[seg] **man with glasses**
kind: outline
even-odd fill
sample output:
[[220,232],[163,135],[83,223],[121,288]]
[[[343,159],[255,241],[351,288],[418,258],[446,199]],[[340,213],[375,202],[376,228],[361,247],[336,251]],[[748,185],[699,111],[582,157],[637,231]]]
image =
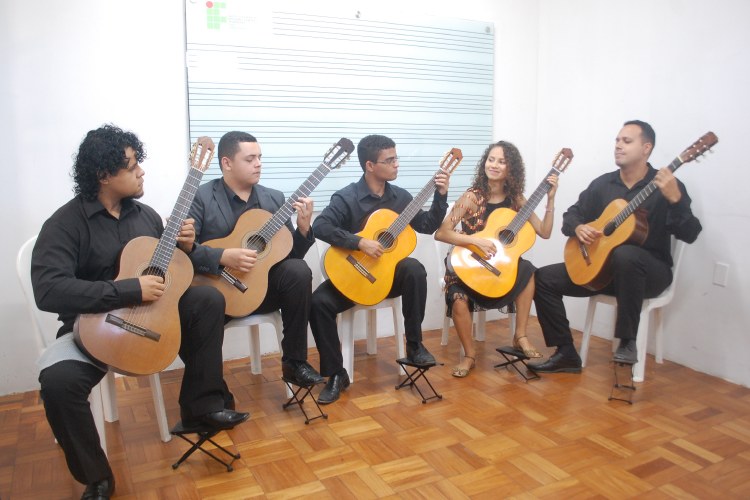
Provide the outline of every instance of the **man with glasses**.
[[[369,216],[378,209],[389,209],[399,214],[412,200],[412,195],[406,190],[389,183],[397,178],[399,165],[395,142],[386,136],[369,134],[359,142],[357,149],[360,164],[364,173],[358,182],[350,184],[333,194],[329,204],[313,222],[313,231],[316,237],[334,246],[350,250],[358,250],[373,258],[380,258],[385,250],[379,242],[354,234],[364,226]],[[318,400],[323,405],[339,400],[340,392],[350,385],[349,375],[344,367],[336,322],[336,315],[356,305],[338,290],[328,279],[313,292],[310,320],[311,327],[320,355],[321,375],[330,377]],[[407,358],[416,364],[434,363],[434,358],[422,343],[421,325],[425,311],[427,291],[426,272],[423,265],[416,259],[406,257],[396,266],[393,286],[388,297],[402,296]],[[436,190],[429,211],[420,210],[410,223],[412,229],[425,234],[432,234],[440,225],[446,213],[449,175],[441,171],[435,178]]]

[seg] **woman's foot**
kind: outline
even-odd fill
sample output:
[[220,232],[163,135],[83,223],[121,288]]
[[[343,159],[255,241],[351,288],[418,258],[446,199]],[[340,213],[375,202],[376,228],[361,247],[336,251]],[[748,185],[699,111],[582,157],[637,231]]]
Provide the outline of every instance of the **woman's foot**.
[[544,357],[530,342],[527,336],[523,335],[522,337],[513,337],[513,347],[518,350],[522,352],[528,358],[539,358]]
[[453,368],[451,374],[455,377],[459,378],[463,378],[467,376],[475,365],[475,357],[467,355],[465,355],[463,360],[458,365]]

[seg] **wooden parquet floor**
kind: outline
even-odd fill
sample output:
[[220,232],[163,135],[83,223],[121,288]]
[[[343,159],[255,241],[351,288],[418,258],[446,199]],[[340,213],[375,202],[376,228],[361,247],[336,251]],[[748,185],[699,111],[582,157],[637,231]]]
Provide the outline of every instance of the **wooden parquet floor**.
[[[119,422],[108,424],[109,455],[116,475],[118,499],[279,498],[356,498],[750,498],[750,390],[669,362],[658,366],[649,358],[645,382],[637,385],[632,404],[608,400],[612,383],[611,342],[593,338],[589,354],[590,364],[581,375],[554,374],[526,383],[515,372],[492,369],[501,359],[494,348],[510,343],[505,320],[488,323],[487,341],[479,344],[478,366],[467,379],[453,379],[449,369],[457,360],[458,343],[454,334],[448,347],[441,347],[439,331],[425,332],[425,344],[445,365],[431,369],[427,376],[444,398],[423,404],[414,389],[393,390],[398,378],[393,338],[379,339],[379,355],[367,356],[364,342],[356,344],[356,381],[337,403],[324,407],[330,418],[305,424],[299,408],[281,409],[285,398],[278,355],[263,358],[263,375],[251,375],[245,359],[225,363],[225,375],[241,409],[253,413],[249,422],[217,436],[217,442],[241,453],[231,473],[202,453],[195,453],[175,471],[171,466],[189,446],[183,441],[160,442],[147,378],[118,378]],[[37,391],[0,397],[0,498],[79,498],[83,488],[69,476],[62,453],[53,440]],[[162,380],[170,425],[180,417],[177,402],[181,371],[163,373]],[[536,346],[544,345],[534,319],[530,335]],[[311,363],[317,367],[317,352],[311,348]]]

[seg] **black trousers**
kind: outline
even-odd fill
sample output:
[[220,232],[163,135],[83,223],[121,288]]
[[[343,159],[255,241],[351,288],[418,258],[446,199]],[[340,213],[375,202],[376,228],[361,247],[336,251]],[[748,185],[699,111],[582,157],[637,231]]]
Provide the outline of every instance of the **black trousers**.
[[312,296],[312,273],[305,261],[301,259],[291,258],[280,262],[270,269],[268,279],[268,288],[266,297],[255,312],[263,314],[281,309],[283,327],[282,350],[282,361],[290,360],[307,361],[307,332]]
[[[313,294],[310,315],[310,324],[320,357],[320,373],[324,376],[331,376],[343,369],[343,360],[336,322],[336,315],[351,308],[356,304],[339,292],[328,279],[318,287]],[[423,265],[416,259],[406,258],[396,266],[393,285],[388,295],[389,298],[401,296],[406,340],[412,342],[421,342],[422,338],[421,326],[425,313],[427,290],[426,272]]]
[[562,296],[587,297],[603,293],[617,297],[617,310],[615,328],[615,337],[621,339],[636,339],[643,300],[657,296],[667,288],[672,280],[672,271],[668,264],[638,246],[624,244],[614,249],[611,256],[614,275],[613,281],[602,290],[593,291],[572,282],[563,263],[545,266],[536,271],[536,286],[534,299],[538,318],[547,346],[571,345],[573,341]]
[[[111,476],[112,472],[100,442],[88,400],[92,388],[106,375],[94,366],[77,361],[62,361],[42,370],[39,378],[46,415],[56,439],[62,448],[71,474],[79,482],[89,484]],[[223,379],[222,350],[225,301],[222,295],[214,288],[202,286],[189,288],[179,301],[179,310],[181,325],[181,345],[179,354],[185,365],[184,375],[179,398],[182,414],[197,415],[223,410],[226,399],[231,398]]]

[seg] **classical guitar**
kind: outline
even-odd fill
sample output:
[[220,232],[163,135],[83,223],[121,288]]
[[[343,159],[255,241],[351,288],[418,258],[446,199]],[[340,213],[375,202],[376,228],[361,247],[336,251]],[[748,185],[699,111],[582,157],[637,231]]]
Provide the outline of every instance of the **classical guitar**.
[[191,149],[189,173],[160,239],[144,236],[134,238],[122,250],[116,280],[155,274],[164,278],[166,285],[164,295],[157,300],[104,313],[79,315],[74,325],[74,338],[78,346],[91,357],[108,366],[115,371],[128,375],[145,375],[159,372],[168,366],[176,357],[180,346],[181,337],[178,301],[189,286],[193,275],[193,266],[187,255],[175,247],[182,222],[186,217],[204,172],[208,167],[214,152],[214,143],[209,137],[200,137]]
[[573,157],[572,149],[564,148],[557,154],[550,170],[522,208],[517,212],[508,208],[500,208],[493,211],[488,218],[485,228],[473,235],[493,241],[497,252],[490,258],[473,245],[467,247],[455,246],[451,251],[450,264],[461,281],[478,293],[487,297],[498,298],[507,294],[515,284],[518,270],[518,262],[521,255],[531,248],[535,241],[536,232],[528,221],[534,210],[552,186],[546,179],[551,175],[559,175],[567,169]]
[[331,281],[340,292],[356,303],[366,305],[374,305],[385,299],[392,287],[397,264],[412,253],[416,245],[416,232],[408,225],[435,191],[435,175],[442,171],[451,173],[463,159],[461,149],[453,148],[442,158],[439,169],[419,193],[407,206],[400,215],[389,209],[378,209],[370,215],[363,229],[357,233],[361,237],[378,241],[384,249],[384,253],[378,258],[373,258],[358,250],[352,250],[336,247],[330,247],[324,257],[324,268]]
[[196,274],[193,279],[193,285],[205,285],[214,286],[224,295],[226,302],[226,314],[233,317],[247,316],[257,309],[266,296],[268,285],[268,273],[271,267],[288,256],[293,246],[293,237],[286,225],[294,211],[293,203],[302,198],[306,197],[314,190],[330,171],[340,168],[346,161],[355,148],[353,144],[348,138],[342,138],[326,153],[321,164],[316,169],[273,215],[267,211],[260,209],[249,210],[241,215],[231,233],[225,237],[207,241],[201,244],[215,248],[245,248],[258,251],[255,265],[247,273],[235,269],[223,267],[219,275],[205,274]]
[[[615,199],[607,205],[598,219],[587,224],[604,233],[592,245],[585,245],[575,236],[570,237],[566,243],[564,253],[564,261],[568,273],[574,283],[595,291],[604,288],[612,279],[610,257],[613,250],[620,245],[626,243],[642,245],[648,236],[648,224],[643,210],[637,210],[644,201],[658,188],[652,179],[630,202],[620,199]],[[698,158],[718,142],[717,136],[712,132],[708,132],[675,158],[667,167],[673,172],[683,164]]]

